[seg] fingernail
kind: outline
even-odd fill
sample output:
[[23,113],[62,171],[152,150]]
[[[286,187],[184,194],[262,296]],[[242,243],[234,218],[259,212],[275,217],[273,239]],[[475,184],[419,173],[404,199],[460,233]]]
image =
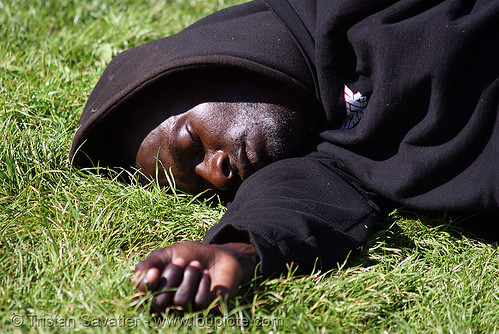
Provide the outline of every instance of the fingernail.
[[195,261],[191,261],[189,264],[189,266],[190,266],[200,269],[202,268],[201,262],[197,260],[193,260]]
[[158,280],[159,274],[159,270],[156,268],[150,268],[146,273],[144,279],[145,284],[152,283]]

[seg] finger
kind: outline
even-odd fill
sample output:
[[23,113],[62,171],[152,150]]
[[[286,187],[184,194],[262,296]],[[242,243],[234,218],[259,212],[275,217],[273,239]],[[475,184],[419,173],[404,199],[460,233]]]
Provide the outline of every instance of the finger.
[[172,305],[175,293],[174,289],[178,287],[182,281],[184,270],[184,268],[176,265],[170,264],[165,268],[159,281],[159,284],[157,288],[160,292],[152,298],[152,305],[155,309],[159,311],[163,311],[168,306]]
[[136,285],[136,289],[140,291],[155,291],[158,285],[160,277],[160,270],[157,268],[151,268],[145,272],[136,272],[132,279],[132,284]]
[[179,287],[175,293],[173,301],[174,304],[181,306],[186,310],[190,304],[192,306],[200,281],[202,274],[202,270],[198,261],[193,265],[188,265],[184,271],[183,279]]
[[181,306],[186,310],[190,304],[192,306],[198,288],[199,282],[201,279],[202,272],[201,268],[188,265],[184,272],[184,277],[173,298],[173,304]]
[[161,275],[160,274],[160,270],[157,268],[152,268],[147,271],[143,281],[145,286],[148,291],[155,291],[159,284],[160,279]]
[[135,272],[144,272],[153,267],[160,269],[160,271],[166,267],[170,262],[172,257],[171,252],[172,254],[172,247],[167,247],[159,249],[153,251],[143,260],[138,263],[135,268]]
[[211,301],[211,292],[210,294],[211,279],[209,275],[207,270],[205,270],[202,274],[199,284],[198,290],[195,296],[194,301],[194,302],[196,309],[203,309],[207,308]]
[[140,291],[145,291],[146,287],[150,290],[154,290],[159,282],[160,274],[166,266],[170,263],[171,259],[171,247],[161,248],[150,253],[147,258],[137,264],[135,268],[135,272],[132,278],[132,284],[136,285],[136,288]]
[[139,285],[144,278],[145,277],[145,273],[142,271],[135,271],[135,272],[132,277],[131,282],[134,287],[138,289],[139,287]]

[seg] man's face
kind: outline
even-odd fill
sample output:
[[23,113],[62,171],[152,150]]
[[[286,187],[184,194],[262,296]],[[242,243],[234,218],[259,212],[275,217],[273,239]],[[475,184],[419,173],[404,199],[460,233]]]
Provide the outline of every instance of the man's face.
[[220,102],[208,102],[200,104],[181,114],[170,117],[149,133],[142,143],[137,154],[137,163],[144,174],[157,179],[160,185],[169,185],[165,173],[171,171],[177,188],[189,193],[197,193],[209,189],[216,190],[235,190],[250,175],[271,162],[293,155],[301,144],[296,140],[303,137],[298,131],[296,114],[281,106],[268,103]]

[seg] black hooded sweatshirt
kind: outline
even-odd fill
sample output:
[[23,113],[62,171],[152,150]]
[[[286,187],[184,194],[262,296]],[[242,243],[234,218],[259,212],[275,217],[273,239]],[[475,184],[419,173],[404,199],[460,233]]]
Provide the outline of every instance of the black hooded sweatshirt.
[[82,168],[97,162],[101,165],[126,168],[134,165],[138,145],[147,132],[126,136],[141,119],[152,116],[148,111],[130,107],[135,96],[146,94],[155,83],[174,84],[175,75],[189,75],[189,71],[202,67],[222,67],[254,72],[279,82],[305,97],[318,100],[320,107],[307,113],[323,115],[327,121],[320,132],[318,145],[303,157],[281,160],[262,169],[244,181],[223,218],[204,236],[207,243],[251,242],[257,250],[261,261],[260,271],[266,276],[285,271],[287,263],[295,263],[305,272],[318,265],[326,269],[333,267],[351,251],[364,243],[386,202],[418,209],[463,211],[498,210],[499,206],[499,78],[499,1],[417,0],[388,1],[342,0],[331,1],[266,0],[251,2],[215,13],[177,34],[124,52],[113,59],[94,89],[84,109],[71,151],[74,166]]

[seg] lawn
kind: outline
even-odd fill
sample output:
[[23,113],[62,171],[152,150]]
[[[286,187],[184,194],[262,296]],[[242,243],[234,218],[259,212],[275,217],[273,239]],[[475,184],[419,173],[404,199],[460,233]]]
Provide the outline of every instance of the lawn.
[[155,186],[126,185],[109,178],[83,174],[71,168],[68,152],[83,105],[107,63],[120,51],[176,32],[205,15],[239,1],[192,1],[0,0],[0,7],[0,195],[0,332],[207,332],[373,332],[456,333],[499,332],[499,254],[497,248],[464,235],[455,223],[467,218],[445,215],[429,217],[402,209],[393,212],[380,223],[378,230],[358,257],[330,272],[297,277],[290,274],[274,280],[259,280],[242,288],[242,296],[225,306],[220,316],[203,313],[171,316],[161,319],[151,317],[147,311],[137,310],[132,304],[133,289],[130,283],[134,265],[154,249],[184,240],[201,240],[205,231],[221,217],[225,209],[215,202],[203,202],[179,193],[171,194]]

